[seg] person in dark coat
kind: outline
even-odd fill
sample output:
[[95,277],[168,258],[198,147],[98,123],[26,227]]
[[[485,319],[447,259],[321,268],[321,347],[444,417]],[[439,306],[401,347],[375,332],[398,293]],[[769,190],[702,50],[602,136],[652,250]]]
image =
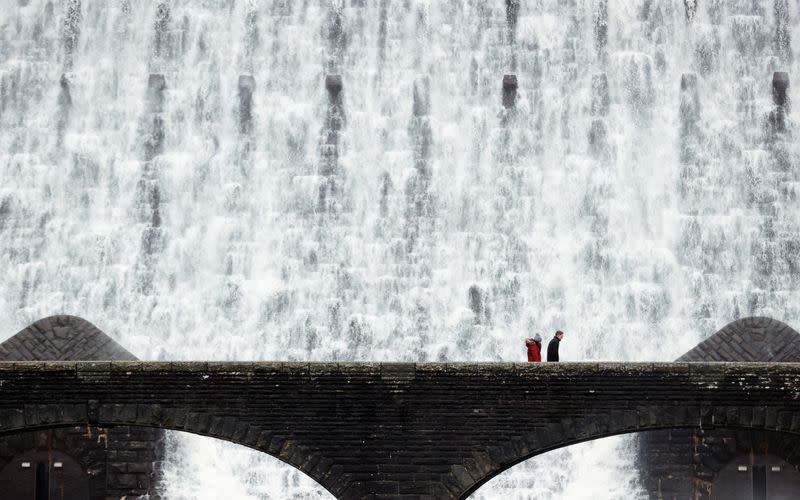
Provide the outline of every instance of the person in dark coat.
[[542,339],[540,334],[537,332],[533,338],[527,338],[525,343],[527,350],[528,362],[541,362],[541,343]]
[[560,330],[556,332],[554,337],[549,343],[547,351],[547,362],[559,362],[559,350],[560,342],[563,337],[564,333]]

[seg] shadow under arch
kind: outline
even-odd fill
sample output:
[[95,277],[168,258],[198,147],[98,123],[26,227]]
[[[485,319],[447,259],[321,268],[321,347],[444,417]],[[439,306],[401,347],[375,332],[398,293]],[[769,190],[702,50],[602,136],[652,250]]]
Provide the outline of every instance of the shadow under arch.
[[[653,431],[680,429],[694,430],[699,427],[695,424],[674,425],[657,424],[653,425],[645,425],[637,428],[597,434],[593,436],[576,437],[562,441],[557,444],[540,448],[533,452],[516,457],[489,470],[476,482],[459,496],[459,500],[465,500],[470,497],[488,482],[518,465],[528,460],[562,448],[615,436],[632,436],[644,434]],[[731,424],[723,426],[715,426],[714,429],[726,429],[734,431],[758,431],[782,435],[788,435],[800,439],[800,430],[794,430]],[[792,457],[785,453],[781,453],[776,455],[796,466]],[[497,450],[488,450],[489,456],[504,452]]]
[[70,454],[60,450],[36,448],[28,448],[14,452],[5,460],[0,460],[0,490],[6,498],[59,498],[63,500],[84,500],[96,497],[90,494],[90,479],[87,469],[79,459]]

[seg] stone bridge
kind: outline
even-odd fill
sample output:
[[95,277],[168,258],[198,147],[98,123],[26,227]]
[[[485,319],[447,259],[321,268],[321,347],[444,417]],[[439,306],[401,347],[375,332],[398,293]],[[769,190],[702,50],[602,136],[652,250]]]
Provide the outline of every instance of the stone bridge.
[[583,441],[651,429],[712,427],[766,430],[800,434],[800,365],[791,363],[656,363],[466,364],[209,363],[199,362],[163,363],[123,362],[0,362],[0,436],[37,429],[87,424],[102,426],[134,425],[179,430],[231,441],[268,453],[308,474],[340,499],[461,499],[504,470],[535,455]]

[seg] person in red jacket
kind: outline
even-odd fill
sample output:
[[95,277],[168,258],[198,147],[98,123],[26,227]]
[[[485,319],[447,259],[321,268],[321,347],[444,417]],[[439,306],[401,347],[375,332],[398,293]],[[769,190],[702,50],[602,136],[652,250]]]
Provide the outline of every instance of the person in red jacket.
[[525,343],[527,350],[528,362],[541,362],[541,343],[542,339],[540,334],[537,332],[533,338],[527,338]]

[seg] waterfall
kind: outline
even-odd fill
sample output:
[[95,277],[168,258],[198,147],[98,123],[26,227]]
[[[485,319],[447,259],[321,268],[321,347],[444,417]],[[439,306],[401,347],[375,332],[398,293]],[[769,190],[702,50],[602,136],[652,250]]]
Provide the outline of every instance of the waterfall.
[[[87,318],[143,360],[524,361],[523,337],[563,329],[562,360],[673,360],[732,319],[765,314],[797,326],[800,322],[800,232],[797,155],[793,134],[798,5],[787,0],[159,0],[0,0],[0,302],[6,337],[47,314],[68,313]],[[309,499],[331,496],[307,477],[270,457],[206,438],[169,432],[164,498]],[[616,437],[555,451],[520,464],[479,489],[475,498],[637,498],[634,454],[630,437]]]

